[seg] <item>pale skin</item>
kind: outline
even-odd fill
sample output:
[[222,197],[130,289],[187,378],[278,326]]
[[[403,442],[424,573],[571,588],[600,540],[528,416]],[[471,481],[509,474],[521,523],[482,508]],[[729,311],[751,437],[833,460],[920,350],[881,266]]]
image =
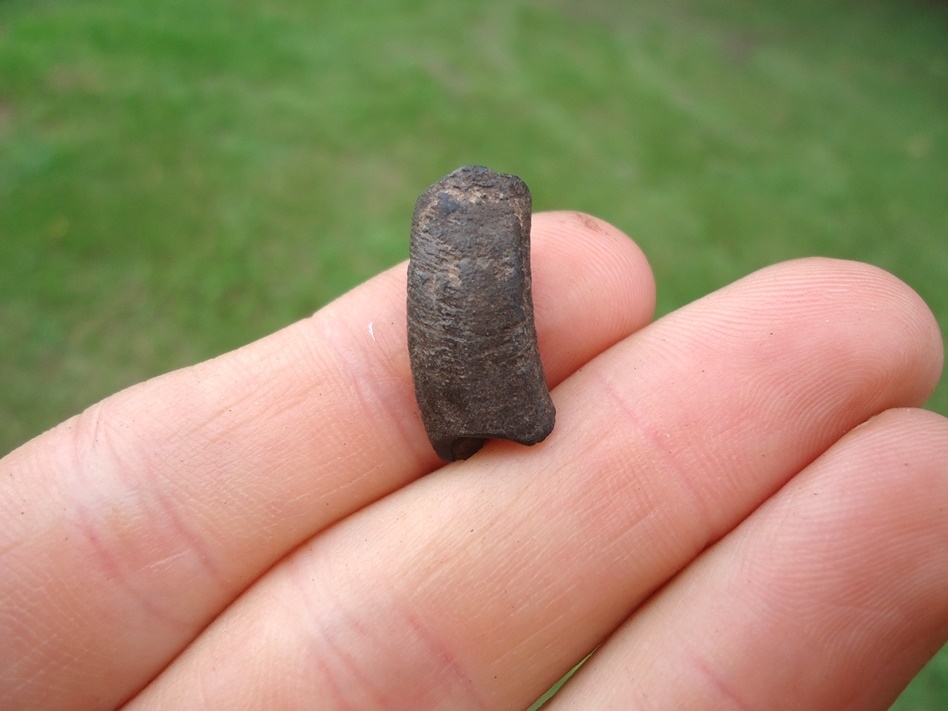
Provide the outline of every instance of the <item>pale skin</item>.
[[652,323],[655,282],[636,244],[605,223],[574,213],[547,213],[534,218],[534,293],[540,348],[558,412],[553,435],[533,448],[493,441],[471,459],[444,467],[431,449],[416,411],[406,349],[404,263],[380,275],[297,324],[227,355],[123,390],[6,456],[0,469],[0,709],[523,709],[594,647],[597,651],[548,709],[885,709],[948,635],[948,421],[921,408],[942,373],[942,341],[931,311],[909,287],[885,272],[863,264],[817,259],[775,264]]

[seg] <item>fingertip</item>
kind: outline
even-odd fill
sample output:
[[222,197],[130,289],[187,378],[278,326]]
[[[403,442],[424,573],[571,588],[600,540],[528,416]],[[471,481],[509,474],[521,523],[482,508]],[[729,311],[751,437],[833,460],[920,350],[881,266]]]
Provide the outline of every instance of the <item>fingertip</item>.
[[889,363],[902,373],[906,391],[914,393],[912,404],[921,404],[937,386],[944,365],[944,345],[938,322],[929,306],[910,284],[883,268],[863,262],[819,257],[811,257],[778,264],[765,270],[788,270],[792,278],[798,278],[814,292],[811,304],[815,309],[829,303],[831,309],[838,312],[841,299],[855,307],[849,310],[849,323],[843,326],[859,333],[861,340],[871,340],[876,347],[875,357]]
[[[572,211],[538,213],[533,217],[532,240],[533,295],[540,348],[551,382],[558,383],[591,358],[649,323],[654,315],[656,291],[654,277],[645,254],[633,240],[613,225],[588,214]],[[555,352],[567,357],[561,359],[552,357]]]
[[535,274],[535,297],[545,297],[549,288],[560,296],[574,284],[601,291],[614,290],[614,295],[620,302],[633,304],[632,317],[647,323],[652,317],[655,305],[655,280],[645,254],[635,241],[613,225],[588,214],[572,211],[538,213],[534,218],[533,240],[535,254],[539,260]]

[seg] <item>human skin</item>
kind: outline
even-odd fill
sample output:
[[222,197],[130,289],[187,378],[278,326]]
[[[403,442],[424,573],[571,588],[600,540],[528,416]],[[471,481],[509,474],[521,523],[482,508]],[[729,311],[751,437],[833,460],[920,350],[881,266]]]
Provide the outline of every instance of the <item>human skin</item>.
[[551,703],[550,709],[884,709],[948,636],[948,421],[920,408],[940,377],[943,354],[937,323],[921,299],[896,277],[864,264],[813,258],[770,266],[652,323],[654,283],[644,256],[632,241],[604,222],[577,213],[545,213],[533,217],[533,284],[540,349],[558,413],[550,438],[532,448],[494,440],[469,460],[444,466],[431,449],[416,410],[405,342],[405,264],[387,271],[304,320],[242,349],[123,390],[0,459],[0,709],[50,709],[522,709],[598,645],[597,651]]

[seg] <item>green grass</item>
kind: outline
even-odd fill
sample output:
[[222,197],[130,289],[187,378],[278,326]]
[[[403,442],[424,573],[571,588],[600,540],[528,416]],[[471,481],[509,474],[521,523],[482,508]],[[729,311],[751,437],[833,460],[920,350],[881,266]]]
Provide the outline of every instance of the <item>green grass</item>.
[[[889,269],[916,288],[948,326],[948,7],[940,2],[686,0],[670,3],[481,0],[468,3],[273,0],[267,3],[116,0],[0,0],[0,454],[122,386],[228,350],[300,318],[360,281],[407,256],[407,230],[414,198],[428,183],[463,163],[477,162],[524,176],[540,209],[569,207],[596,213],[636,237],[651,258],[659,284],[659,310],[664,313],[761,266],[796,256],[819,254],[866,260]],[[948,661],[943,653],[902,697],[898,709],[948,708]],[[929,406],[948,415],[948,387],[941,385]]]

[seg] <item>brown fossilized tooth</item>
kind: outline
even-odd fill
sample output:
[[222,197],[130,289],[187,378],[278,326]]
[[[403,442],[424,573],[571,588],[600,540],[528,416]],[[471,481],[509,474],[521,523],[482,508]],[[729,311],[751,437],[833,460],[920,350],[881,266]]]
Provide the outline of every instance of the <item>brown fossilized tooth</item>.
[[472,456],[488,438],[508,439],[528,446],[544,440],[554,427],[555,411],[546,383],[537,345],[531,289],[530,252],[531,192],[518,176],[499,174],[480,166],[464,166],[429,187],[417,200],[412,223],[408,277],[408,347],[417,400],[428,436],[437,454],[447,462]]

